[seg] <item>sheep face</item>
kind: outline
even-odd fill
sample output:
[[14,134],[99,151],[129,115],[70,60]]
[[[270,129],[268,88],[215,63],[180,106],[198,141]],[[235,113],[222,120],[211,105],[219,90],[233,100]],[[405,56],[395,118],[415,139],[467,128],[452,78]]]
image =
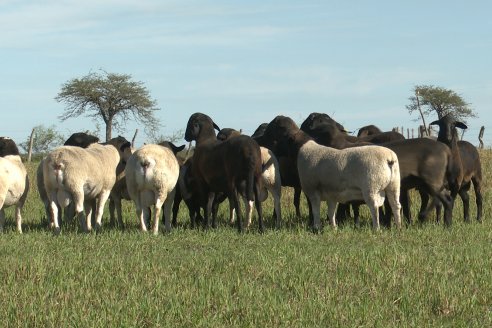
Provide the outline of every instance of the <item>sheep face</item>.
[[450,145],[452,141],[453,137],[457,140],[457,133],[456,128],[467,129],[467,127],[464,123],[457,121],[451,114],[447,114],[440,119],[432,122],[431,121],[430,125],[438,125],[439,127],[438,140],[448,145]]
[[268,142],[267,148],[271,149],[277,156],[288,156],[288,140],[292,138],[292,134],[297,132],[299,129],[292,119],[288,117],[282,116],[277,116],[269,123],[267,128],[264,134],[264,139]]
[[197,140],[204,130],[207,129],[207,132],[210,133],[210,130],[213,134],[213,129],[220,130],[220,129],[213,121],[210,117],[204,114],[200,113],[196,113],[191,115],[187,124],[185,135],[185,139],[188,143],[194,140]]
[[253,138],[257,138],[263,136],[266,129],[267,129],[268,125],[268,123],[262,123],[254,132],[251,137]]
[[18,148],[13,140],[7,137],[0,137],[0,156],[15,155],[19,155],[19,151]]

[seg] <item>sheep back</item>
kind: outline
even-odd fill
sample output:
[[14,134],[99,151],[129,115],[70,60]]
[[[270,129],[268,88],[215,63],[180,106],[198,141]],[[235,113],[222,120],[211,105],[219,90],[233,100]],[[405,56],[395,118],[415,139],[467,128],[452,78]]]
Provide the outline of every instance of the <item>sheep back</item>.
[[354,200],[364,200],[363,193],[367,192],[375,201],[377,206],[382,206],[384,201],[384,191],[390,184],[393,190],[399,190],[400,184],[400,175],[397,155],[392,151],[381,146],[369,146],[349,148],[340,150],[322,146],[312,141],[308,141],[299,151],[297,162],[302,189],[308,194],[316,191],[320,192],[322,199],[333,199],[339,202],[346,202]]
[[27,172],[19,155],[8,155],[4,157],[0,157],[0,197],[3,201],[3,206],[0,206],[2,208],[14,205],[25,201],[29,187]]
[[134,201],[140,200],[142,207],[147,206],[154,205],[157,197],[165,201],[168,194],[175,188],[179,174],[179,164],[173,152],[168,148],[157,145],[149,144],[142,147],[133,153],[132,156],[128,159],[125,171],[127,185],[130,196]]
[[48,195],[50,191],[56,190],[63,193],[64,200],[58,202],[68,205],[68,200],[65,198],[74,191],[79,191],[83,188],[84,196],[88,199],[93,199],[104,190],[111,190],[116,180],[116,168],[121,159],[118,151],[113,145],[107,145],[93,144],[85,149],[74,146],[63,146],[56,149],[49,154],[44,161],[43,169],[44,180]]

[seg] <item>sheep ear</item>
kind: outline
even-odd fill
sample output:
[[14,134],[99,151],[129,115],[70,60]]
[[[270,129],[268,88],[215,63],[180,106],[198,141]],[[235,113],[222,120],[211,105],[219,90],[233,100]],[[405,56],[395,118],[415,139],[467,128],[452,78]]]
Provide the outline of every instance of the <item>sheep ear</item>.
[[178,152],[182,151],[186,146],[187,145],[184,145],[176,147],[177,151]]
[[215,122],[211,122],[213,123],[213,127],[218,131],[220,131],[221,130]]
[[431,125],[439,125],[439,120],[435,120],[437,121],[434,121],[428,124]]
[[455,124],[454,124],[456,128],[465,129],[467,129],[467,125],[461,122],[455,122]]

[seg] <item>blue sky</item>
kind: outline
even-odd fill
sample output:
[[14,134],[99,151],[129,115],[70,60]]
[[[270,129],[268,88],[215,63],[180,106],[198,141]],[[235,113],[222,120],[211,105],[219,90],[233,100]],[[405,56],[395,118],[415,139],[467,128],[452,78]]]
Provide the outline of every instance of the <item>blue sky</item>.
[[[470,120],[465,138],[476,144],[480,125],[486,125],[485,142],[492,146],[492,69],[492,2],[488,1],[251,1],[190,1],[142,0],[30,1],[0,0],[0,99],[3,121],[1,134],[12,137],[18,142],[24,141],[34,126],[55,124],[64,135],[81,130],[96,130],[95,123],[91,119],[80,117],[61,122],[58,118],[64,107],[54,99],[64,82],[99,69],[132,75],[133,79],[144,82],[161,110],[156,113],[162,124],[161,134],[167,135],[184,128],[190,115],[195,112],[207,113],[221,127],[241,128],[251,134],[260,123],[269,121],[279,114],[287,115],[300,123],[310,112],[327,112],[351,131],[368,124],[376,124],[386,131],[394,126],[417,127],[416,115],[409,115],[405,108],[416,84],[430,84],[454,90],[470,103],[480,118]],[[137,124],[129,121],[125,135],[130,139]],[[146,135],[139,134],[137,145],[146,141]]]

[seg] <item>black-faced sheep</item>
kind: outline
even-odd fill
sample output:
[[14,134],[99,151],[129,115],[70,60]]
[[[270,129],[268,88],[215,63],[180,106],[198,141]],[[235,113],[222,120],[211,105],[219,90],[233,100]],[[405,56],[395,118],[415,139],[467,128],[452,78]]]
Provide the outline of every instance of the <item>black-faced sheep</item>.
[[[261,152],[262,170],[262,184],[263,188],[261,200],[266,200],[268,192],[270,192],[272,196],[274,204],[274,210],[276,221],[275,220],[276,228],[280,228],[281,220],[281,205],[280,201],[281,195],[281,181],[279,164],[275,156],[272,151],[264,147],[260,147]],[[239,131],[229,128],[222,128],[217,135],[217,139],[222,141],[241,135]],[[233,222],[233,212],[231,215],[231,222]]]
[[26,200],[29,188],[29,183],[27,173],[22,161],[17,147],[15,143],[12,139],[5,137],[0,137],[0,231],[3,231],[5,223],[5,214],[4,209],[15,204],[15,214],[17,231],[22,234],[22,218],[21,211]]
[[483,202],[481,191],[482,173],[480,158],[478,151],[471,143],[458,139],[456,128],[466,129],[468,127],[463,123],[458,121],[448,114],[429,124],[439,126],[439,131],[437,140],[447,145],[450,149],[452,153],[452,158],[455,164],[455,168],[453,173],[455,182],[459,189],[451,191],[451,195],[454,199],[458,193],[463,202],[464,220],[469,222],[469,197],[468,192],[473,182],[476,199],[477,213],[477,220],[481,222]]
[[220,130],[210,117],[201,113],[194,113],[189,119],[185,133],[185,141],[197,141],[193,158],[192,173],[200,192],[200,199],[207,199],[205,215],[205,223],[207,227],[216,192],[224,192],[230,200],[237,213],[237,222],[238,230],[242,231],[241,213],[239,208],[238,193],[246,197],[248,201],[246,222],[250,222],[253,202],[256,206],[258,216],[259,230],[263,231],[263,219],[260,199],[261,185],[261,154],[259,145],[250,137],[243,135],[223,141],[217,141],[214,128]]
[[397,227],[401,226],[399,197],[400,181],[398,159],[395,153],[387,148],[376,146],[357,147],[339,150],[319,145],[301,130],[297,126],[289,117],[277,116],[268,126],[265,135],[276,143],[276,150],[280,153],[287,153],[290,158],[296,161],[302,189],[310,201],[313,220],[313,228],[316,232],[320,227],[320,202],[325,199],[328,204],[328,209],[331,225],[336,228],[335,211],[337,203],[363,199],[370,209],[373,220],[373,229],[379,229],[379,222],[378,207],[382,206],[386,195],[391,205]]

